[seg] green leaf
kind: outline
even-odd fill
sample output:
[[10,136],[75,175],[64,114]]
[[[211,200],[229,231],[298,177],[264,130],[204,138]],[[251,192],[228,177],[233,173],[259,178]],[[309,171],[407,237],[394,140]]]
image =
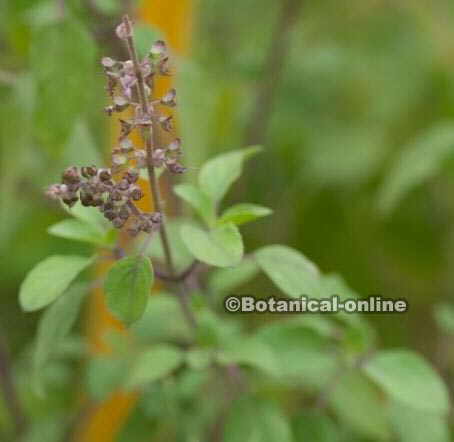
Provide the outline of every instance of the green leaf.
[[213,356],[211,351],[207,349],[201,348],[196,348],[186,351],[186,361],[189,367],[195,370],[202,370],[210,367],[212,363]]
[[218,221],[218,224],[222,224],[230,222],[239,225],[250,222],[262,217],[270,215],[273,211],[269,208],[258,205],[247,203],[241,203],[233,206],[225,210],[222,214]]
[[64,292],[69,285],[77,276],[81,272],[92,262],[92,258],[72,255],[55,255],[47,258],[36,265],[27,275],[21,285],[19,293],[19,298],[21,306],[24,311],[34,311],[46,306],[52,302]]
[[399,442],[447,442],[451,441],[449,427],[446,417],[424,411],[413,409],[399,403],[393,402],[390,407],[389,414],[391,423],[395,431],[399,437]]
[[261,268],[270,278],[275,284],[279,288],[288,296],[297,298],[305,295],[314,298],[320,298],[322,295],[321,291],[319,271],[313,263],[306,258],[303,254],[296,250],[282,245],[271,245],[257,250],[254,254],[256,260]]
[[342,377],[329,397],[329,404],[338,418],[344,425],[349,427],[356,433],[361,436],[374,440],[386,440],[389,436],[389,427],[386,414],[386,403],[378,388],[365,377],[356,371],[347,374]]
[[332,350],[330,340],[304,325],[292,323],[285,321],[276,321],[259,329],[256,334],[257,338],[271,347],[277,361],[280,380],[294,386],[294,384],[300,385],[310,390],[323,388],[338,370],[338,358]]
[[445,333],[450,334],[454,334],[454,306],[450,304],[444,303],[440,303],[435,306],[434,311],[434,316],[437,324],[440,329]]
[[130,324],[141,318],[146,308],[154,278],[152,267],[149,259],[143,256],[139,255],[134,257],[126,257],[116,262],[109,271],[104,285],[106,293],[106,300],[108,308],[115,316],[126,324]]
[[382,387],[391,398],[408,406],[417,409],[437,413],[447,413],[450,405],[448,392],[446,387],[441,378],[421,356],[409,350],[397,350],[381,351],[371,358],[364,367],[365,373],[373,380]]
[[279,408],[271,402],[266,401],[250,397],[252,398],[245,398],[235,401],[229,414],[227,420],[223,442],[292,442],[292,436],[290,426],[285,416]]
[[121,5],[120,0],[93,0],[96,7],[99,11],[106,15],[115,15],[120,14],[122,9]]
[[259,272],[258,266],[255,260],[247,258],[244,258],[237,266],[229,268],[222,268],[216,269],[210,273],[208,283],[208,289],[216,295],[222,295],[230,292],[237,287],[247,282],[255,277]]
[[175,194],[192,206],[196,211],[198,215],[202,218],[208,226],[213,226],[215,219],[215,210],[213,202],[210,198],[199,189],[193,185],[188,183],[185,183],[174,186],[174,190]]
[[129,362],[124,358],[113,357],[104,355],[92,358],[89,362],[87,369],[86,377],[87,389],[91,397],[96,400],[101,400],[105,398],[114,391],[120,388],[126,381],[129,371]]
[[222,154],[208,161],[202,168],[199,175],[199,183],[201,190],[207,194],[214,202],[218,202],[224,197],[231,185],[241,174],[244,162],[252,156],[261,151],[261,147],[257,146],[253,146],[241,150],[237,150]]
[[95,228],[91,225],[77,219],[67,219],[53,225],[48,228],[48,233],[57,237],[99,245],[106,245],[107,239],[104,233]]
[[198,227],[188,224],[181,226],[180,233],[185,244],[194,257],[201,261],[214,266],[223,267],[235,266],[241,261],[243,254],[243,244],[241,235],[237,227],[231,223],[215,228],[209,232],[205,231]]
[[63,209],[70,215],[90,225],[93,229],[98,230],[100,234],[104,235],[106,230],[109,228],[109,224],[102,214],[102,213],[92,207],[87,207],[83,206],[79,201],[72,208],[68,208],[66,205],[62,204]]
[[250,337],[246,338],[243,336],[239,338],[231,340],[225,347],[218,357],[218,361],[222,364],[228,364],[235,363],[252,367],[261,370],[267,374],[273,376],[279,375],[279,364],[271,346],[261,339],[256,337]]
[[149,298],[145,312],[141,319],[140,319],[131,326],[131,333],[142,342],[149,343],[167,341],[173,341],[184,342],[188,340],[191,334],[191,331],[182,313],[181,308],[177,299],[169,293],[154,293]]
[[306,413],[298,416],[293,422],[293,432],[295,441],[308,442],[340,442],[339,430],[332,420],[329,417],[313,413]]
[[64,146],[80,114],[87,110],[90,100],[91,89],[89,83],[93,76],[96,59],[96,49],[92,37],[82,25],[75,20],[61,20],[54,24],[33,28],[30,51],[31,57],[30,66],[38,85],[38,95],[35,110],[35,127],[36,135],[42,146],[48,149],[49,153],[55,154]]
[[36,344],[33,357],[34,378],[38,381],[41,371],[52,354],[60,345],[64,339],[68,334],[76,321],[82,302],[88,291],[86,284],[78,284],[73,286],[69,289],[47,309],[40,319],[37,330],[36,340]]
[[403,149],[386,177],[380,192],[378,204],[380,209],[384,212],[388,212],[395,208],[397,204],[406,194],[438,173],[446,160],[453,157],[454,153],[454,125],[450,122],[439,122],[420,135]]
[[137,388],[166,377],[180,365],[183,361],[183,353],[178,349],[162,343],[161,345],[157,345],[141,354],[134,363],[129,376],[126,386],[131,389]]
[[[345,324],[347,328],[344,332],[343,344],[347,349],[357,353],[363,353],[374,343],[375,337],[375,331],[371,325],[360,315],[356,314],[351,314],[344,312],[338,312],[335,316],[335,318]],[[341,276],[336,274],[322,275],[321,281],[322,285],[323,298],[337,295],[344,301],[348,299],[356,299],[360,296],[352,290]]]
[[103,163],[102,158],[98,150],[94,139],[87,126],[87,123],[79,119],[75,124],[64,150],[62,163],[64,168],[69,165],[73,165],[79,167],[89,165],[99,165]]

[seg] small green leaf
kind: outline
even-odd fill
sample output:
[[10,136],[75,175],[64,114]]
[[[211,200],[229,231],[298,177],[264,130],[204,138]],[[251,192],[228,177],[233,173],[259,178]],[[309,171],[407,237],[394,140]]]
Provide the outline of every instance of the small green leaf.
[[53,225],[48,228],[48,233],[55,236],[76,241],[87,242],[92,244],[101,245],[106,244],[106,239],[104,234],[88,223],[75,219],[67,219]]
[[215,210],[214,205],[211,199],[199,189],[193,185],[188,183],[185,183],[174,186],[174,190],[175,194],[192,206],[196,211],[199,216],[205,221],[208,226],[212,226],[214,222],[215,218]]
[[338,370],[338,359],[332,350],[332,346],[329,339],[303,325],[281,321],[275,321],[260,328],[256,334],[258,339],[270,346],[276,358],[280,379],[284,382],[288,382],[292,385],[301,385],[308,389],[318,390],[328,383]]
[[399,442],[451,442],[449,426],[447,421],[447,417],[425,411],[413,409],[401,404],[393,402],[390,407],[389,413],[392,426],[399,437]]
[[253,146],[241,150],[237,150],[222,154],[208,161],[202,168],[199,175],[199,183],[201,190],[207,194],[214,202],[219,202],[225,195],[233,182],[241,175],[243,164],[246,160],[260,151],[261,147],[257,146]]
[[115,15],[120,14],[122,9],[121,5],[120,0],[93,0],[94,4],[99,11],[106,15]]
[[219,355],[218,360],[221,364],[227,364],[236,363],[241,365],[243,364],[261,370],[267,374],[273,376],[279,375],[279,364],[276,355],[271,347],[264,341],[254,336],[246,338],[243,336],[240,338],[231,340]]
[[439,122],[419,136],[407,146],[404,149],[399,155],[389,173],[386,177],[381,190],[378,203],[381,210],[386,213],[391,211],[403,197],[417,186],[422,184],[439,172],[446,160],[454,156],[454,125],[450,122]]
[[126,257],[116,262],[110,269],[105,282],[106,297],[107,305],[111,312],[119,319],[128,325],[141,318],[145,310],[154,278],[150,260],[140,255],[133,257]]
[[145,312],[141,319],[134,323],[131,327],[131,333],[142,343],[150,343],[166,341],[177,342],[185,342],[190,338],[191,331],[183,315],[177,298],[168,293],[154,293],[149,298]]
[[178,349],[164,344],[157,345],[141,354],[134,363],[129,376],[126,386],[131,389],[137,388],[166,377],[180,365],[183,361],[183,353]]
[[292,442],[292,438],[291,429],[286,417],[282,412],[274,403],[257,398],[247,397],[234,402],[230,411],[225,428],[224,442]]
[[69,289],[47,309],[40,319],[37,330],[36,343],[33,359],[34,378],[38,380],[41,371],[52,354],[59,346],[63,340],[68,334],[76,321],[82,302],[88,291],[86,284],[78,284],[73,286]]
[[84,206],[79,202],[69,209],[66,205],[62,204],[62,206],[67,213],[76,218],[82,221],[87,223],[102,234],[103,234],[109,226],[107,221],[100,212],[92,207],[86,207]]
[[218,221],[219,224],[222,224],[230,222],[239,225],[250,222],[262,217],[270,215],[273,211],[269,208],[258,205],[247,203],[240,203],[242,204],[237,204],[225,210],[222,214]]
[[415,409],[424,410],[428,412],[441,413],[447,413],[450,405],[448,392],[446,387],[441,378],[425,360],[420,355],[408,350],[396,350],[382,351],[378,353],[368,361],[364,368],[367,375],[384,389],[389,396],[395,400]]
[[293,432],[295,441],[322,442],[340,442],[341,439],[339,435],[340,431],[335,424],[329,417],[321,415],[317,413],[311,413],[307,412],[298,416],[293,422]]
[[82,120],[78,120],[74,126],[74,127],[67,143],[66,144],[62,159],[63,167],[67,167],[69,165],[73,165],[79,167],[87,165],[93,165],[102,164],[103,160],[86,122]]
[[300,297],[304,295],[319,298],[322,296],[319,272],[315,265],[302,254],[298,251],[283,245],[271,245],[257,250],[254,255],[260,267],[281,290],[290,297]]
[[241,260],[243,255],[243,244],[241,235],[237,227],[230,223],[214,229],[209,232],[205,231],[198,227],[187,224],[181,227],[180,232],[182,238],[187,247],[194,257],[203,262],[220,267],[236,266]]
[[371,440],[388,440],[390,432],[386,414],[386,403],[379,389],[368,379],[360,373],[356,371],[342,375],[336,385],[336,387],[329,397],[328,400],[330,406],[344,427],[349,427],[356,433],[361,436]]
[[255,260],[247,258],[244,258],[237,266],[229,268],[222,268],[216,269],[209,274],[208,287],[211,292],[216,295],[222,295],[230,292],[237,287],[247,282],[255,277],[259,272],[259,268]]
[[195,370],[202,370],[209,367],[211,365],[213,357],[212,353],[210,350],[202,348],[196,348],[186,351],[186,361],[189,367]]
[[24,311],[34,311],[46,306],[52,302],[65,291],[68,286],[77,276],[81,272],[92,262],[92,258],[72,255],[55,255],[47,258],[36,265],[27,275],[20,288],[19,297],[21,306]]
[[122,386],[126,380],[129,372],[130,364],[125,358],[121,358],[102,355],[103,356],[97,356],[91,359],[88,364],[86,376],[87,389],[92,399],[101,400],[107,397],[108,395]]
[[450,304],[445,303],[441,303],[436,305],[434,309],[434,314],[435,320],[437,324],[441,331],[448,334],[454,334],[454,306]]

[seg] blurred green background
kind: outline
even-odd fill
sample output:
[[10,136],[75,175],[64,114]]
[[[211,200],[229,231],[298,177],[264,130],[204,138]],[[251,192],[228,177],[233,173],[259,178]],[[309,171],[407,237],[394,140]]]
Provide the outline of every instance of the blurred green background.
[[[279,242],[300,249],[326,272],[339,272],[359,294],[407,298],[411,309],[406,315],[383,315],[369,318],[377,326],[380,345],[386,347],[405,346],[420,351],[439,369],[452,389],[454,363],[452,350],[454,285],[454,3],[449,0],[348,0],[304,1],[300,10],[297,0],[245,0],[238,2],[199,0],[194,8],[194,28],[190,56],[177,58],[180,126],[187,164],[194,175],[204,159],[228,149],[262,142],[266,150],[247,169],[244,178],[229,196],[230,202],[243,200],[272,207],[275,215],[243,229],[248,249]],[[115,1],[91,1],[107,18],[101,22],[84,2],[67,1],[63,11],[60,2],[41,0],[0,1],[0,209],[1,295],[0,325],[18,364],[29,347],[35,332],[36,315],[20,313],[17,298],[18,287],[28,269],[48,254],[84,251],[83,247],[48,235],[45,229],[64,215],[43,197],[44,187],[57,179],[62,166],[98,161],[109,144],[107,121],[102,111],[106,99],[99,61],[101,54],[113,55],[111,33],[121,11]],[[265,277],[244,289],[249,293],[274,294]]]

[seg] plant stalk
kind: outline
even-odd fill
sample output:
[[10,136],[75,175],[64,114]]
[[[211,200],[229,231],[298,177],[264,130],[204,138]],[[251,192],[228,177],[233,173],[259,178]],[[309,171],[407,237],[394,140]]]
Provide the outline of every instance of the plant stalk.
[[[147,168],[149,179],[149,184],[155,210],[163,214],[163,207],[159,189],[159,183],[152,160],[153,150],[159,148],[160,144],[159,130],[159,126],[155,113],[151,112],[148,103],[145,90],[145,83],[141,69],[132,33],[132,25],[129,16],[125,15],[123,20],[128,36],[126,40],[128,53],[133,64],[137,80],[137,92],[143,115],[151,117],[152,125],[149,131],[143,131],[143,137],[145,142],[147,158]],[[161,222],[159,232],[167,266],[169,275],[174,278],[176,272],[167,232],[165,222]],[[196,328],[196,320],[189,307],[187,300],[187,295],[184,286],[178,285],[178,295],[183,313],[191,327]]]

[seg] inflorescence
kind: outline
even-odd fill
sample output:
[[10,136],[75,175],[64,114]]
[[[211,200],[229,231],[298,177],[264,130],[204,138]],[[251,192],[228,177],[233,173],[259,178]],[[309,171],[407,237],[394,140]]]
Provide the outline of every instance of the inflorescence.
[[[172,116],[159,113],[158,107],[162,106],[172,108],[176,107],[176,90],[171,88],[161,99],[153,99],[154,80],[157,75],[166,76],[170,75],[166,44],[162,41],[157,41],[152,46],[147,56],[136,65],[133,60],[117,61],[109,57],[104,57],[101,61],[107,80],[107,91],[113,103],[104,109],[108,115],[131,109],[132,118],[128,119],[119,118],[121,131],[118,141],[118,145],[111,153],[111,168],[100,168],[89,166],[78,168],[74,166],[68,167],[63,173],[61,183],[50,186],[46,193],[49,197],[60,200],[70,208],[79,201],[82,205],[96,207],[118,230],[126,225],[129,233],[134,236],[141,232],[150,233],[159,229],[163,214],[158,212],[145,213],[134,204],[143,197],[143,192],[137,184],[141,169],[165,167],[170,173],[181,174],[187,170],[178,162],[181,155],[181,140],[177,138],[166,146],[154,145],[151,151],[135,148],[129,137],[133,130],[140,130],[146,140],[154,130],[162,129],[169,132],[172,128]],[[130,29],[123,23],[117,27],[117,36],[124,41],[130,38]],[[146,101],[149,115],[144,112],[144,99]]]

